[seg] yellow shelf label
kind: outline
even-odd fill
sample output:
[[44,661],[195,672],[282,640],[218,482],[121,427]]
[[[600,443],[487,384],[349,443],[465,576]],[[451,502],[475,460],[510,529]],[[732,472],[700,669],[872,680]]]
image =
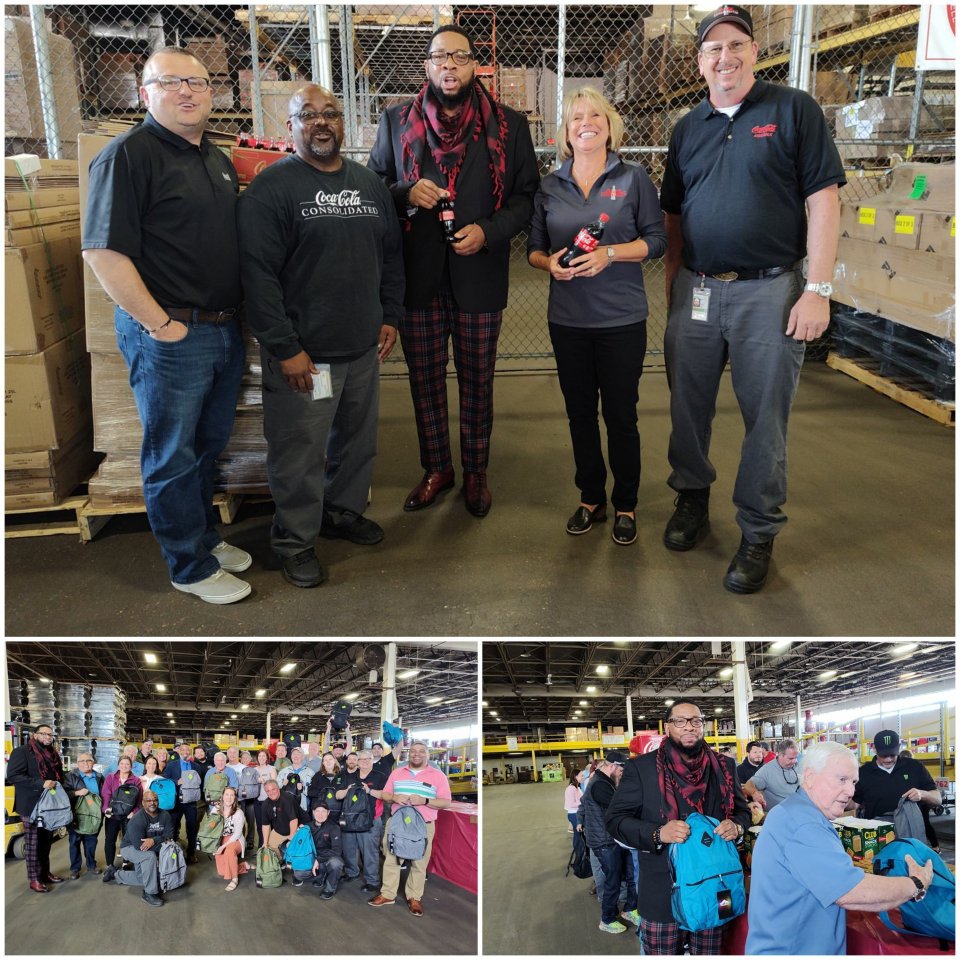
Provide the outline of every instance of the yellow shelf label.
[[956,236],[956,217],[951,217],[951,228],[950,232],[952,238]]
[[915,225],[916,217],[913,215],[897,215],[895,221],[895,233],[900,234],[911,235],[915,233]]
[[859,223],[862,225],[868,225],[873,226],[876,222],[876,208],[861,207],[859,211]]

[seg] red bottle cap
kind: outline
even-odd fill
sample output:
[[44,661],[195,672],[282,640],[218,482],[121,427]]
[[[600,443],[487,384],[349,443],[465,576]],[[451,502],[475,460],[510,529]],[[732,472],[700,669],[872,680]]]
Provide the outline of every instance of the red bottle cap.
[[609,216],[605,213],[601,213],[598,218],[600,221],[605,223],[609,221]]

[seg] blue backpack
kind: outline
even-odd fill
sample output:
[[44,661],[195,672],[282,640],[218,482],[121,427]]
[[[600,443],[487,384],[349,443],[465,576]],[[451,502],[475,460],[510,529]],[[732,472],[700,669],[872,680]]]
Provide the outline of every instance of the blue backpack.
[[300,825],[287,845],[284,856],[285,862],[289,864],[294,871],[311,872],[316,858],[316,850],[309,825]]
[[176,785],[174,781],[161,776],[152,781],[148,789],[152,790],[158,797],[158,801],[159,809],[168,811],[174,809],[176,803],[177,795]]
[[671,902],[673,915],[681,928],[690,931],[702,931],[715,928],[744,913],[746,905],[743,871],[736,845],[712,832],[720,821],[695,812],[685,818],[691,832],[686,842],[670,844],[669,853],[673,885]]
[[384,720],[382,727],[383,738],[391,748],[403,741],[404,737],[403,729]]
[[878,875],[898,877],[909,875],[904,857],[908,854],[921,866],[932,860],[934,873],[932,882],[924,898],[920,902],[907,901],[899,907],[904,928],[898,927],[891,922],[888,911],[883,911],[879,915],[884,924],[891,930],[903,934],[913,933],[936,938],[942,941],[955,941],[955,879],[939,855],[926,845],[916,839],[905,838],[892,841],[884,846],[873,858],[873,872]]

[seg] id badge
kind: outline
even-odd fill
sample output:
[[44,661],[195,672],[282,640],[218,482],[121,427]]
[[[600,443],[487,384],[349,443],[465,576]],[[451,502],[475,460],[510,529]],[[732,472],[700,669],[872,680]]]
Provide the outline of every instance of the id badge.
[[318,373],[312,375],[313,387],[311,398],[315,400],[332,398],[332,385],[330,364],[316,364]]
[[691,319],[700,322],[707,322],[708,319],[711,290],[702,285],[701,287],[694,287],[692,297]]

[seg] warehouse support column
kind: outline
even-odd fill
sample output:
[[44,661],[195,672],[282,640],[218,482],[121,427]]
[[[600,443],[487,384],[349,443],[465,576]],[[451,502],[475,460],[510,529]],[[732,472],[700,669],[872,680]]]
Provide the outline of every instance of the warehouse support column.
[[748,705],[753,699],[746,660],[745,647],[745,641],[731,641],[732,660],[734,673],[734,706],[738,761],[742,761],[745,754],[745,746],[750,738],[749,717]]
[[48,158],[61,159],[61,146],[53,84],[53,65],[51,64],[44,13],[44,5],[32,3],[29,7],[32,33],[39,83],[41,104],[47,147]]
[[557,88],[555,108],[556,132],[555,137],[558,143],[564,135],[563,112],[563,85],[565,69],[566,23],[566,4],[560,3],[558,10],[557,61]]
[[327,5],[317,4],[312,7],[313,16],[312,23],[316,46],[312,52],[313,75],[319,84],[329,90],[333,90],[330,29],[328,10]]
[[539,778],[536,763],[536,749],[531,750],[532,766],[532,782],[538,782]]
[[248,19],[250,38],[251,61],[253,81],[252,102],[253,133],[255,138],[259,139],[264,136],[263,109],[259,61],[257,11],[256,4],[248,5]]
[[386,647],[386,658],[384,667],[380,717],[382,726],[383,722],[393,722],[398,713],[395,690],[396,682],[396,668],[397,648],[396,643],[389,643]]
[[802,721],[801,698],[799,694],[796,697],[796,728],[797,734],[796,741],[799,750],[802,750],[801,729]]
[[633,739],[634,733],[632,707],[632,697],[628,695],[626,699],[627,729],[627,742]]
[[268,709],[266,716],[266,740],[268,743],[271,738],[271,723],[272,713]]

